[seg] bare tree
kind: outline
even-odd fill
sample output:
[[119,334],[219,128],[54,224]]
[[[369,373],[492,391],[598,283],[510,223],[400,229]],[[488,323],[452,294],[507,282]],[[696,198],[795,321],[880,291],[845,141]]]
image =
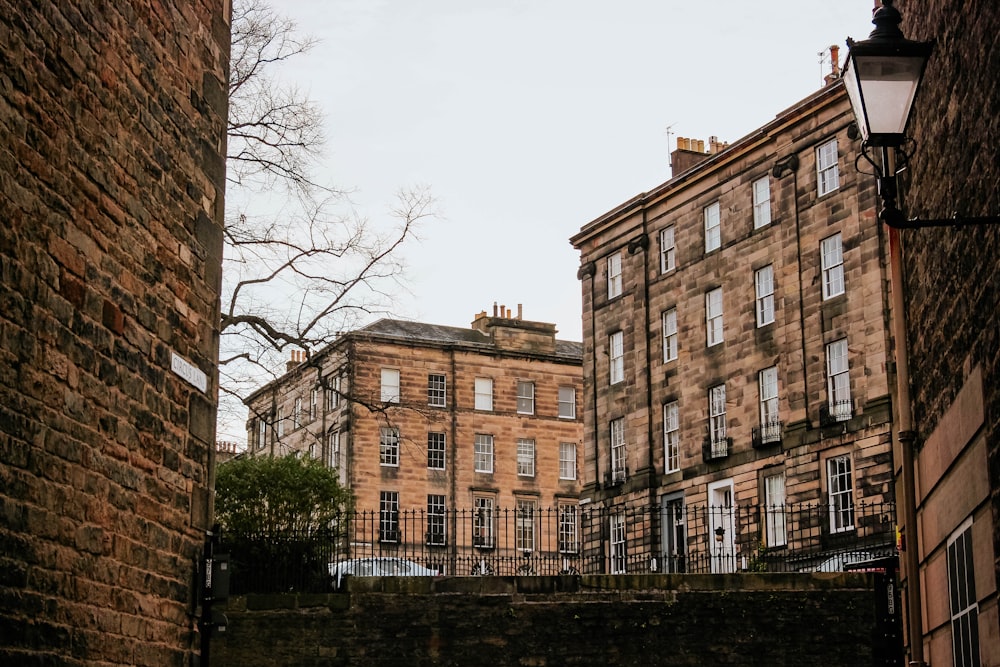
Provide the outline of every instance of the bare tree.
[[433,200],[426,188],[402,190],[382,220],[371,220],[355,211],[344,192],[318,182],[314,175],[324,144],[321,110],[295,86],[281,81],[275,72],[285,61],[307,53],[316,43],[312,38],[298,36],[294,22],[280,16],[262,0],[235,0],[233,8],[231,69],[229,95],[226,244],[220,338],[220,437],[230,440],[243,433],[244,395],[280,374],[288,349],[317,350],[331,342],[338,331],[349,330],[374,314],[390,312],[393,291],[401,287],[405,269],[399,248],[414,236],[419,223],[433,214]]

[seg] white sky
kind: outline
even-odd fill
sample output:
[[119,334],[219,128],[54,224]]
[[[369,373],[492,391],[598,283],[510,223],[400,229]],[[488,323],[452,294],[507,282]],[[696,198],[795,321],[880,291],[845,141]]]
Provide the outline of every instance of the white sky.
[[396,190],[426,184],[437,199],[441,217],[422,226],[421,240],[405,249],[410,294],[399,294],[395,316],[436,324],[467,327],[476,313],[498,302],[513,308],[523,303],[525,319],[556,323],[560,339],[581,340],[581,287],[575,276],[580,257],[567,240],[584,225],[632,197],[670,179],[669,154],[678,136],[734,142],[819,88],[830,64],[820,64],[820,54],[836,43],[844,60],[846,36],[863,39],[871,30],[872,0],[759,1],[593,0],[272,0],[272,6],[321,42],[285,74],[322,106],[326,114],[327,147],[319,179],[350,190],[358,210],[375,220],[385,219]]

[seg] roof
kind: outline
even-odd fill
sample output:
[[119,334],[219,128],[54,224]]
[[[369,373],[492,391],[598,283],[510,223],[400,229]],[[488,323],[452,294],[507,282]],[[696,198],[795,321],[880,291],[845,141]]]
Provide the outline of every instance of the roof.
[[[422,323],[410,321],[387,319],[381,319],[358,330],[345,334],[345,336],[374,337],[412,343],[424,343],[445,346],[457,346],[493,352],[497,350],[489,334],[476,329]],[[554,356],[572,359],[582,359],[583,346],[581,342],[569,341],[556,339],[555,344]],[[513,352],[509,348],[503,351]]]

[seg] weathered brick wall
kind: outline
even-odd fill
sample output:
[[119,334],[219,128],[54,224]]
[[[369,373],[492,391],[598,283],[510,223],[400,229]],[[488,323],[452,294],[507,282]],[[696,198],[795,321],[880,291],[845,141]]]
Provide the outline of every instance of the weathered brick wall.
[[[194,646],[194,565],[209,512],[210,452],[214,437],[218,309],[221,262],[229,4],[224,0],[168,0],[154,3],[0,0],[0,665],[187,665]],[[205,391],[197,389],[171,370],[173,352],[207,375]]]
[[567,577],[353,580],[347,594],[256,596],[231,600],[228,631],[212,642],[213,666],[255,667],[488,665],[499,667],[590,665],[621,667],[640,665],[687,666],[759,665],[798,667],[805,665],[873,665],[874,598],[870,580],[863,575],[741,575],[737,576],[649,575],[632,577]]

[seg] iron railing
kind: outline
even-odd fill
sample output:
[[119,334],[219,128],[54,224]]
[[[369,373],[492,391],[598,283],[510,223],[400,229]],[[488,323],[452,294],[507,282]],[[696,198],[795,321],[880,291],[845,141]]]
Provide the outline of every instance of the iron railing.
[[686,505],[674,502],[662,507],[600,507],[589,505],[569,505],[548,509],[447,510],[443,513],[404,509],[389,516],[377,510],[345,513],[329,527],[321,530],[244,535],[224,534],[220,551],[230,554],[232,592],[327,591],[336,583],[337,565],[346,561],[366,562],[370,559],[405,559],[445,576],[646,573],[650,572],[711,573],[841,570],[858,562],[895,554],[895,509],[892,503],[854,504],[852,525],[844,527],[842,509],[827,504],[710,506]]

